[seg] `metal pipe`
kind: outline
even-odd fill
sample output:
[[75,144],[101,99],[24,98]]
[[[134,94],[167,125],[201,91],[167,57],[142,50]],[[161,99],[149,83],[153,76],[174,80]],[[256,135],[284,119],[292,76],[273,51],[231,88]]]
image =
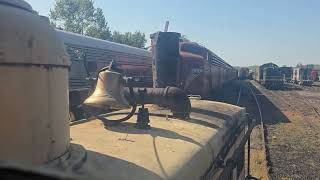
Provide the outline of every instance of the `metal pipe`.
[[[175,87],[168,87],[164,88],[146,88],[146,92],[143,98],[140,97],[138,90],[142,88],[133,88],[133,95],[137,104],[155,104],[160,106],[163,107],[169,108],[172,112],[174,117],[183,119],[189,117],[190,112],[191,108],[191,104],[189,99],[183,90],[180,89]],[[129,87],[124,89],[124,94],[125,98],[129,101],[133,98],[130,95]]]

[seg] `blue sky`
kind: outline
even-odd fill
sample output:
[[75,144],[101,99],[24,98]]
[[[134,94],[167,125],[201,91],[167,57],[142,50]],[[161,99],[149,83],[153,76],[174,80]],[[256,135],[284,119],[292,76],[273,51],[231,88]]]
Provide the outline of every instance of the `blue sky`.
[[[163,30],[165,21],[169,19],[170,23],[169,30],[179,32],[186,35],[190,39],[203,45],[210,49],[232,65],[238,65],[242,66],[253,65],[257,65],[271,61],[281,65],[295,65],[300,62],[304,64],[311,63],[316,63],[320,64],[320,1],[316,0],[267,0],[263,1],[251,0],[231,0],[227,1],[221,0],[122,0],[94,0],[96,7],[102,8],[111,29],[111,30],[128,31],[140,30],[148,35],[156,31]],[[47,15],[50,9],[54,4],[54,0],[27,0],[40,14]]]

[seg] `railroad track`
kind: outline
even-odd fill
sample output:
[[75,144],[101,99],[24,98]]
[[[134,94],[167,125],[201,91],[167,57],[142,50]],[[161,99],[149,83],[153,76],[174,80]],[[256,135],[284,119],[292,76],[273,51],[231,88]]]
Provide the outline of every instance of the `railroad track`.
[[[244,84],[240,85],[238,96],[236,104],[239,105],[241,97],[246,94],[248,94],[245,92],[249,92],[249,93],[253,98],[259,115],[259,119],[257,119],[256,124],[257,122],[256,127],[258,127],[259,130],[257,131],[259,135],[260,137],[261,135],[261,141],[263,141],[259,143],[262,149],[260,150],[265,154],[265,158],[262,160],[266,162],[266,168],[268,172],[268,166],[267,168],[268,163],[267,152],[266,132],[265,134],[266,128],[264,124],[264,123],[262,111],[262,107],[258,99],[256,94],[252,88],[250,83],[245,82]],[[257,179],[250,176],[250,163],[249,163],[247,169],[248,172],[246,173],[253,179]],[[251,162],[250,161],[250,150],[252,147],[248,149],[248,162]],[[250,139],[248,142],[248,146],[250,147]],[[268,175],[266,175],[267,177],[264,176],[264,178],[269,179]],[[255,161],[256,161],[255,157],[254,160]]]
[[316,114],[318,118],[320,118],[320,114],[316,107],[313,106],[312,104],[313,104],[310,99],[305,98],[305,100],[309,106],[310,108],[311,106],[311,108],[315,114]]
[[[281,179],[280,177],[303,179],[302,177],[309,177],[307,179],[318,179],[318,166],[313,166],[309,164],[317,164],[319,161],[319,154],[317,154],[319,143],[319,134],[320,128],[318,115],[319,105],[320,99],[316,98],[314,94],[309,93],[308,91],[294,90],[280,91],[268,90],[256,82],[252,82],[254,88],[252,88],[256,93],[262,107],[263,118],[264,123],[268,128],[266,140],[267,150],[267,158],[271,162],[270,167],[270,177],[274,179]],[[313,169],[311,176],[309,170],[309,169]],[[312,110],[314,106],[316,110]],[[280,113],[276,113],[279,109]],[[297,173],[296,169],[300,169]],[[261,93],[262,99],[259,94],[259,93]],[[259,92],[255,91],[257,89]]]
[[264,124],[263,116],[262,112],[261,105],[258,100],[256,95],[250,86],[250,84],[246,86],[248,87],[250,91],[252,96],[253,96],[258,109],[260,119],[259,121],[261,134],[262,136],[262,140],[264,145],[263,147],[264,149],[262,150],[266,153],[267,152],[266,149],[267,149],[266,146],[266,141],[265,136],[266,138],[265,134],[266,128]]
[[[270,97],[272,97],[272,101],[277,101],[273,103],[279,102],[281,108],[282,105],[282,110],[289,110],[304,117],[310,117],[312,116],[318,118],[316,119],[320,119],[320,113],[316,107],[315,107],[313,102],[309,99],[300,95],[297,93],[293,93],[290,91],[286,91],[284,92],[280,91],[275,92],[271,90],[267,90],[259,84],[254,86],[259,87],[259,91],[264,95]],[[308,126],[313,128],[314,129],[320,131],[320,127],[316,126],[315,126],[313,122],[309,122],[313,120],[306,120],[305,123],[309,125]]]
[[[313,114],[316,117],[320,118],[320,114],[319,110],[315,106],[313,102],[312,103],[310,99],[300,96],[302,95],[296,94],[290,94],[289,95],[290,91],[282,92],[277,92],[277,93],[271,90],[268,90],[263,87],[259,88],[259,90],[262,94],[263,94],[270,97],[274,97],[273,100],[279,102],[280,107],[287,109],[287,108],[290,109],[295,112],[303,115],[304,116],[309,116]],[[283,105],[284,103],[285,107],[281,105]],[[257,83],[252,83],[255,84]]]
[[[254,99],[259,113],[259,119],[260,117],[259,123],[261,127],[260,129],[262,130],[261,133],[263,138],[263,142],[267,142],[265,140],[265,135],[264,130],[265,132],[265,127],[264,125],[262,112],[260,103],[259,102],[256,95],[250,86],[251,85],[246,83],[246,89],[247,87],[250,91],[250,92]],[[240,100],[242,93],[242,86],[240,86],[239,93],[237,101],[237,105],[239,105]]]
[[[256,93],[253,90],[250,86],[252,85],[247,83],[246,84],[246,88],[248,88],[250,93],[254,99],[259,113],[259,123],[261,127],[261,130],[263,130],[261,133],[263,134],[263,138],[265,137],[264,134],[264,130],[265,126],[264,125],[263,116],[262,112],[261,105],[258,100],[257,97]],[[237,106],[239,104],[241,96],[242,88],[242,86],[240,86],[239,94],[237,102]],[[265,139],[262,140],[265,142]]]
[[[290,95],[286,94],[288,93],[280,92],[281,95],[278,94],[272,91],[267,91],[266,95],[267,94],[270,94],[278,99],[282,101],[282,103],[286,104],[287,107],[292,109],[294,111],[303,115],[304,116],[308,116],[314,114],[316,118],[317,117],[320,118],[320,114],[316,107],[312,104],[314,104],[311,100],[307,98],[297,94],[297,95],[293,97],[289,97],[293,95],[292,94]],[[282,97],[284,96],[287,96],[287,98]],[[312,110],[312,112],[309,111]],[[310,114],[311,113],[313,114]]]
[[[311,99],[304,97],[302,97],[300,98],[303,103],[309,107],[309,109],[312,109],[314,114],[319,118],[320,118],[320,113],[318,109],[320,109],[320,106],[316,105],[315,106],[315,102],[314,104]],[[295,87],[297,88],[301,88],[308,91],[313,91],[320,90],[315,87],[301,86],[294,84],[290,84],[290,85]],[[291,105],[287,103],[289,106]],[[286,101],[285,101],[283,102],[288,102]],[[297,109],[296,107],[295,109]]]

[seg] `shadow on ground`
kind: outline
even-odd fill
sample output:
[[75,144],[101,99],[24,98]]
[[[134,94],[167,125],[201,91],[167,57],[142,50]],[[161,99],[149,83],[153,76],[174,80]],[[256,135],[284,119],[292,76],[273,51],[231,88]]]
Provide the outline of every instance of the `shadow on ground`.
[[[266,125],[271,125],[281,123],[290,123],[289,119],[284,115],[278,107],[274,104],[264,95],[256,88],[247,81],[234,81],[231,83],[227,84],[220,89],[215,91],[213,96],[213,100],[227,103],[237,105],[242,107],[246,107],[246,111],[256,120],[260,120],[260,115],[254,98],[249,88],[250,87],[256,95],[258,101],[260,105],[262,113],[262,119]],[[241,88],[241,94],[239,99],[239,92]]]

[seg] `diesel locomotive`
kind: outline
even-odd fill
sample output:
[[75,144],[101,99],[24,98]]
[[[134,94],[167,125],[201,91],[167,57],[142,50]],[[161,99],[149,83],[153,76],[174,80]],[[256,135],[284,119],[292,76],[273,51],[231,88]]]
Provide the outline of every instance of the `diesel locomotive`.
[[[166,66],[167,68],[158,71],[154,68],[153,75],[154,81],[157,80],[156,87],[162,87],[167,84],[181,88],[189,95],[197,95],[204,99],[209,98],[214,92],[214,90],[229,82],[237,77],[237,70],[227,63],[221,58],[205,47],[193,42],[180,42],[180,34],[173,32],[158,32],[150,36],[152,40],[153,64],[154,67],[158,67]],[[154,79],[159,77],[160,79]]]
[[264,86],[269,89],[279,89],[283,88],[284,82],[283,77],[281,74],[280,68],[276,64],[272,63],[267,63],[265,64],[264,64],[255,68],[254,71],[254,79]]
[[280,72],[283,78],[284,82],[291,82],[293,75],[293,71],[292,67],[287,67],[284,66],[279,68],[280,70]]

